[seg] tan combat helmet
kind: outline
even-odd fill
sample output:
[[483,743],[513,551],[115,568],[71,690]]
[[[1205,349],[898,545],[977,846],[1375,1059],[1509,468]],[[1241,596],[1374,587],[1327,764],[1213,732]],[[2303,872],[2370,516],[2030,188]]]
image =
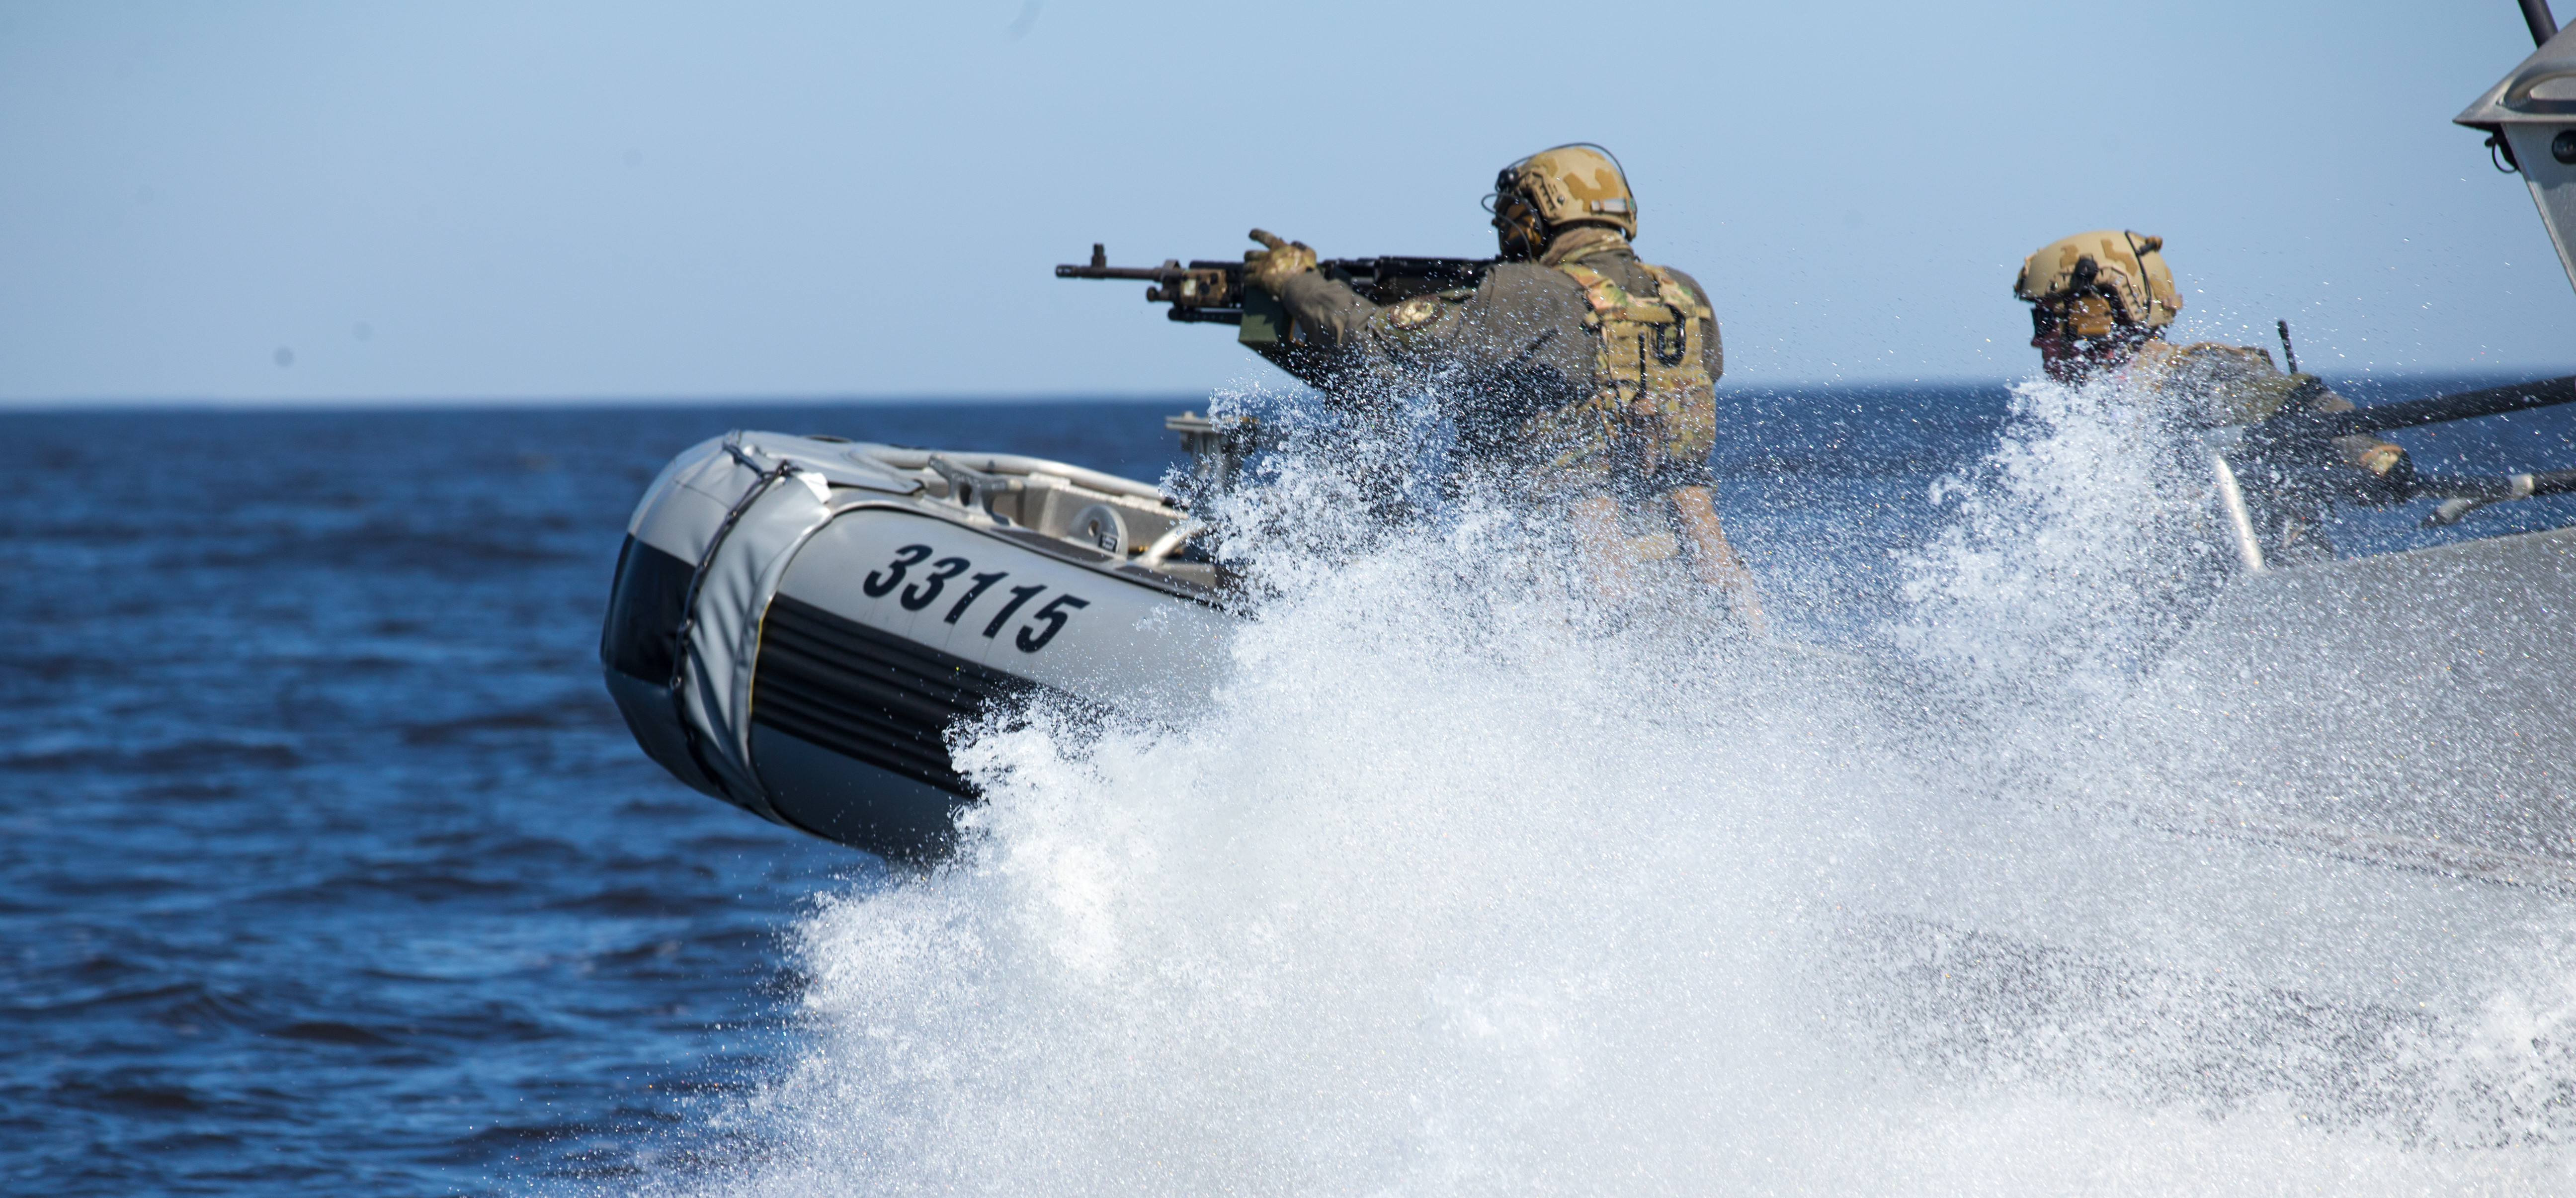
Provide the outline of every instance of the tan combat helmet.
[[2125,231],[2095,230],[2066,237],[2042,247],[2026,259],[2013,289],[2016,297],[2035,304],[2043,335],[2053,324],[2061,335],[2084,338],[2110,337],[2117,330],[2141,337],[2172,323],[2181,306],[2170,271],[2161,254],[2161,238]]
[[1576,143],[1548,149],[1510,164],[1498,174],[1491,203],[1500,224],[1516,196],[1533,209],[1540,235],[1534,240],[1545,241],[1544,233],[1574,222],[1592,222],[1614,227],[1633,240],[1637,230],[1637,205],[1618,163],[1604,148],[1588,143]]

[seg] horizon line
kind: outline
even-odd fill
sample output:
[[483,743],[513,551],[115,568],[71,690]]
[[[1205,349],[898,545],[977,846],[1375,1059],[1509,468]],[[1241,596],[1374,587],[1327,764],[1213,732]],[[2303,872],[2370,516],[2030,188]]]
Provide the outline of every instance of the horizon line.
[[[266,412],[297,411],[758,407],[851,407],[950,404],[963,406],[1113,404],[1203,404],[1230,391],[1183,391],[902,394],[829,394],[468,396],[206,397],[145,396],[60,398],[0,397],[0,415],[96,411]],[[2005,387],[2036,379],[2031,375],[1847,379],[1832,378],[1773,382],[1718,383],[1719,394],[1774,394],[1820,389],[1881,391],[1905,386],[1947,389]],[[2520,379],[2528,372],[2508,369],[2384,372],[2330,376],[2346,384],[2393,381]]]

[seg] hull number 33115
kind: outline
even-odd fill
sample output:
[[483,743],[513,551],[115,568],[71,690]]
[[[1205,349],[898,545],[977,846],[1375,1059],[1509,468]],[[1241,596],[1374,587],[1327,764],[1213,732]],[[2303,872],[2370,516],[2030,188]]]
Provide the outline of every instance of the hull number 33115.
[[[952,556],[929,561],[934,551],[929,545],[913,544],[898,548],[896,557],[883,569],[868,573],[861,588],[869,598],[883,598],[900,590],[896,597],[904,609],[916,612],[928,609],[948,595],[955,595],[942,616],[943,623],[957,624],[986,594],[1009,577],[1007,570],[968,574],[973,567],[967,558]],[[1089,606],[1087,601],[1061,592],[1032,612],[1029,624],[1020,628],[1012,642],[1021,652],[1034,653],[1048,645],[1069,621],[1071,611]],[[1041,584],[1002,588],[1008,597],[980,628],[981,636],[995,638],[1016,614],[1048,588]],[[910,572],[928,561],[929,569],[916,575]],[[957,590],[949,591],[950,582],[961,579]]]

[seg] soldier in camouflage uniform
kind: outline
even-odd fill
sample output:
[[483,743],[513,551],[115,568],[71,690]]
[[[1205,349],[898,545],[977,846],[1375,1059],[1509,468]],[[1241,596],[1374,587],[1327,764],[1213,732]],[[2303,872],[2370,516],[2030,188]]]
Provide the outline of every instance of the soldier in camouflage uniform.
[[[2177,433],[2246,425],[2288,408],[2325,412],[2352,411],[2353,405],[2309,373],[2282,373],[2266,349],[2203,341],[2176,347],[2163,338],[2181,307],[2158,237],[2101,229],[2059,239],[2028,256],[2015,283],[2015,296],[2033,305],[2034,338],[2048,376],[2070,386],[2112,376],[2158,401],[2162,419]],[[2372,436],[2334,437],[2314,460],[2245,462],[2239,476],[2265,558],[2290,561],[2331,559],[2332,549],[2318,529],[2333,494],[2365,503],[2402,502],[2413,472],[2403,448]]]
[[1247,255],[1246,283],[1277,296],[1314,348],[1336,360],[1350,391],[1422,389],[1444,397],[1469,473],[1508,477],[1537,496],[1566,504],[1604,589],[1617,594],[1640,561],[1670,554],[1678,530],[1696,576],[1726,594],[1743,625],[1758,630],[1763,621],[1751,576],[1728,544],[1712,502],[1706,459],[1716,438],[1714,384],[1724,366],[1718,326],[1705,290],[1685,273],[1641,262],[1631,248],[1637,205],[1615,160],[1597,147],[1573,144],[1544,151],[1503,168],[1490,201],[1502,259],[1473,287],[1380,306],[1316,270],[1312,248],[1264,235],[1268,250]]

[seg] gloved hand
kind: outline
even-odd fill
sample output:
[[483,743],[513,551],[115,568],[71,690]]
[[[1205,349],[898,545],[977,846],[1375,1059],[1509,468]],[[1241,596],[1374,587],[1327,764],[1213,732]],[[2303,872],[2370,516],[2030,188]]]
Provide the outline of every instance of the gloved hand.
[[2356,434],[2331,439],[2330,445],[2338,457],[2356,471],[2343,479],[2351,496],[2360,502],[2377,505],[2392,505],[2407,502],[2413,495],[2415,472],[2409,456],[2401,446],[2372,436]]
[[1246,251],[1245,284],[1276,296],[1289,278],[1314,270],[1317,264],[1317,256],[1312,248],[1300,242],[1290,242],[1264,230],[1255,228],[1248,235],[1268,247],[1265,251]]
[[2381,477],[2397,476],[2402,478],[2411,474],[2411,464],[2404,449],[2392,443],[2363,435],[2333,438],[2333,444],[2348,463]]

